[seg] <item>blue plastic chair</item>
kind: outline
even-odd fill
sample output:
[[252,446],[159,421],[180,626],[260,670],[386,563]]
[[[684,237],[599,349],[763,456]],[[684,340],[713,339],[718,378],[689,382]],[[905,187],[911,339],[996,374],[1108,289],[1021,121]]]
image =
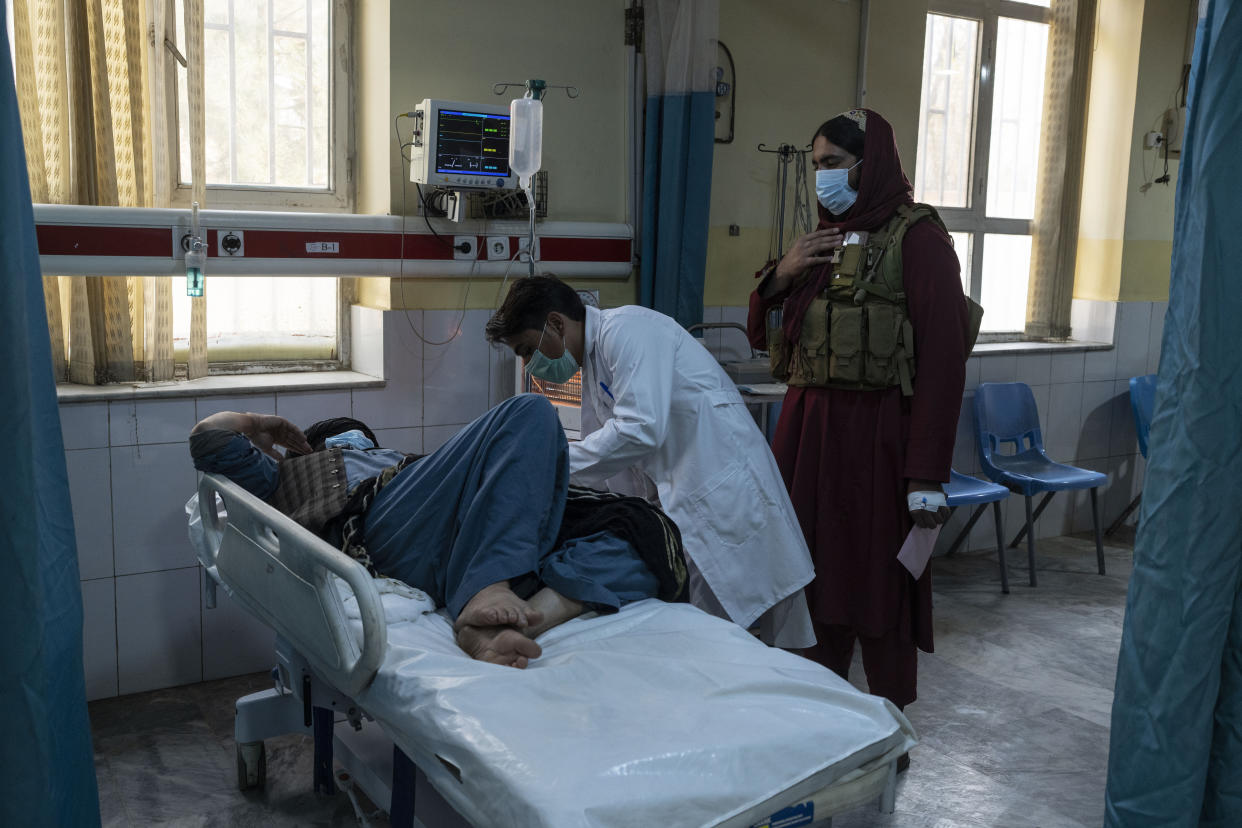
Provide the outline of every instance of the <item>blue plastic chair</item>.
[[1000,485],[961,474],[951,468],[951,478],[948,484],[943,487],[948,506],[953,509],[959,506],[972,505],[977,506],[970,518],[945,553],[946,556],[951,556],[967,538],[971,530],[990,503],[993,508],[1002,590],[1003,594],[1009,594],[1007,571],[1004,554],[1003,525],[1000,507],[1000,502],[1006,499],[1010,493],[1008,489]]
[[[1129,383],[1131,407],[1134,418],[1139,449],[1144,458],[1148,458],[1148,437],[1153,414],[1157,374],[1150,374],[1130,378]],[[1105,536],[1109,537],[1123,524],[1126,519],[1138,506],[1141,501],[1141,491],[1106,530]]]
[[[982,469],[990,479],[1025,497],[1026,523],[1009,545],[1014,548],[1026,535],[1028,546],[1030,585],[1036,587],[1034,524],[1057,491],[1090,489],[1099,574],[1105,573],[1097,488],[1107,482],[1106,474],[1052,461],[1045,453],[1037,409],[1031,389],[1024,383],[1009,383],[983,383],[977,388],[974,399],[974,421]],[[1037,508],[1032,511],[1032,495],[1045,493]],[[1002,454],[999,449],[1012,445],[1012,453]]]

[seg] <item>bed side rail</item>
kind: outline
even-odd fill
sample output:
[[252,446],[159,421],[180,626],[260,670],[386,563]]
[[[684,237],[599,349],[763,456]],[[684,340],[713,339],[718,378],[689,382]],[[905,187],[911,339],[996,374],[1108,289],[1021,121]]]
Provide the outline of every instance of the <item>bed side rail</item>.
[[[202,474],[197,496],[210,559],[202,561],[210,574],[222,582],[236,600],[295,647],[323,676],[344,693],[353,697],[370,683],[383,660],[387,647],[386,623],[380,598],[369,573],[358,563],[274,508],[228,480],[212,474]],[[356,597],[363,626],[362,647],[357,645],[332,574],[347,582]],[[218,513],[217,494],[227,513],[226,519]]]

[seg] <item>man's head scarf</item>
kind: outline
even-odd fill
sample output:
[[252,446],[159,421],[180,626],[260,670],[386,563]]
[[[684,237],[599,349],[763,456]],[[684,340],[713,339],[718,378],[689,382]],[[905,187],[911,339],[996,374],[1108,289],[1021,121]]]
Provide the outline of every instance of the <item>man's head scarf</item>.
[[[819,229],[838,229],[844,232],[854,230],[871,232],[882,228],[902,204],[912,204],[911,186],[903,171],[891,125],[879,114],[865,108],[846,111],[827,123],[845,118],[863,132],[863,152],[859,169],[858,199],[844,216],[834,216],[819,204]],[[787,298],[784,304],[783,328],[786,342],[796,342],[800,336],[804,316],[812,300],[826,287],[831,276],[832,264],[826,263],[816,267],[808,279]]]
[[[348,417],[338,417],[319,421],[308,427],[305,431],[306,439],[314,451],[324,450],[326,440],[330,437],[355,429],[360,431],[379,448],[379,443],[374,433],[364,422]],[[297,451],[287,451],[285,456],[298,456]]]

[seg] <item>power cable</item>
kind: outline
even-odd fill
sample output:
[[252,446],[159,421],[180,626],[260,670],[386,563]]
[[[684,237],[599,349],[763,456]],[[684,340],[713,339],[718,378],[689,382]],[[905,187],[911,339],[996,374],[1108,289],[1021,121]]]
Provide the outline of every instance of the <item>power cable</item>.
[[[428,340],[417,330],[409,316],[409,311],[404,293],[405,285],[404,269],[405,253],[404,241],[406,234],[408,175],[407,166],[410,160],[405,153],[405,147],[412,144],[402,144],[398,126],[399,118],[410,117],[412,113],[399,113],[393,121],[402,168],[402,203],[399,260],[399,290],[403,314],[411,331],[424,345],[439,346],[450,344],[461,332],[461,327],[468,304],[469,295],[475,271],[477,267],[477,259],[472,260],[470,272],[467,277],[466,288],[458,321],[453,332],[446,340],[438,341]],[[439,236],[431,225],[426,213],[426,203],[424,202],[424,218],[434,236],[455,249],[461,249]],[[463,245],[463,252],[469,252],[469,245]],[[419,191],[421,201],[422,195],[420,186]]]

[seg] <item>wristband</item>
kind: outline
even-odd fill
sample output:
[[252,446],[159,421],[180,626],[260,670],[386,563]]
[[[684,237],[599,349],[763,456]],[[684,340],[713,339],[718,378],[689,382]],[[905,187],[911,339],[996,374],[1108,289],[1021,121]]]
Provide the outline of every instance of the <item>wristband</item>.
[[943,492],[935,491],[917,491],[907,494],[907,502],[908,510],[912,512],[920,510],[935,512],[941,507],[947,506],[946,498]]

